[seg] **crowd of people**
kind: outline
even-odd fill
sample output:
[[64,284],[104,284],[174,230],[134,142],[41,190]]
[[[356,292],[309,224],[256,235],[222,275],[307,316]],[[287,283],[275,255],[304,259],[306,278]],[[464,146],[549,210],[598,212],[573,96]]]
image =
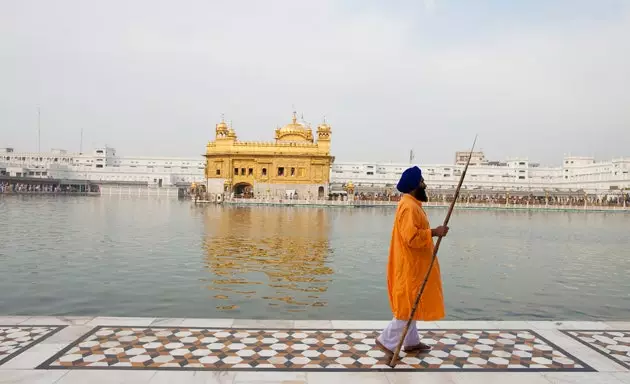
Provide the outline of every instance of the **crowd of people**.
[[81,186],[79,185],[61,185],[46,183],[37,184],[37,183],[19,183],[0,182],[0,193],[8,194],[15,193],[25,194],[28,193],[71,193],[94,192],[98,192],[98,185]]
[[10,184],[6,182],[0,184],[0,193],[54,193],[59,191],[60,187],[56,185],[46,184],[32,184],[20,183]]
[[[497,204],[520,205],[541,205],[582,206],[586,205],[591,206],[623,206],[626,200],[626,206],[630,206],[630,194],[598,196],[592,195],[572,195],[568,194],[546,195],[510,196],[509,192],[507,193],[487,195],[461,194],[457,202],[463,203],[497,205]],[[354,201],[399,201],[402,195],[397,193],[366,193],[360,192],[354,194]],[[449,203],[453,201],[454,195],[434,193],[429,195],[429,202],[436,203]]]
[[[572,206],[576,207],[591,206],[625,206],[630,207],[630,193],[602,195],[586,195],[579,193],[554,193],[530,195],[516,194],[512,195],[508,192],[488,194],[477,194],[465,192],[459,195],[458,203],[492,205],[535,205],[558,206]],[[376,201],[383,202],[399,202],[403,194],[395,192],[367,192],[349,191],[350,194],[331,193],[324,199],[334,201],[355,201],[372,202]],[[272,199],[287,200],[297,200],[301,199],[314,200],[313,195],[301,196],[296,192],[290,195],[286,194],[271,197],[264,196],[259,193],[255,196],[251,193],[226,196],[233,198],[244,198],[264,200]],[[454,197],[453,192],[443,193],[434,190],[433,193],[429,192],[429,203],[451,203]],[[315,200],[322,200],[321,196]]]

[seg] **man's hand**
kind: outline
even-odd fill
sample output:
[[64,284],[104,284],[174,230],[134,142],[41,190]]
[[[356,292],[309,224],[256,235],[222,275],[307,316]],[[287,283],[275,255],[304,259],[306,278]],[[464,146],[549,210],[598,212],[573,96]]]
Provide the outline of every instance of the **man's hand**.
[[443,237],[447,235],[449,228],[448,226],[440,226],[431,230],[432,237]]

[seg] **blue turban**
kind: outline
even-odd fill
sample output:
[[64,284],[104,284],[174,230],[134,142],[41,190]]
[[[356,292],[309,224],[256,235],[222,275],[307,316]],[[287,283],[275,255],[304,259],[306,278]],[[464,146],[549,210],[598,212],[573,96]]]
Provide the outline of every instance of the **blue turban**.
[[420,168],[415,166],[404,171],[402,175],[400,180],[397,185],[397,189],[402,193],[409,193],[415,189],[418,188],[422,179],[422,174]]

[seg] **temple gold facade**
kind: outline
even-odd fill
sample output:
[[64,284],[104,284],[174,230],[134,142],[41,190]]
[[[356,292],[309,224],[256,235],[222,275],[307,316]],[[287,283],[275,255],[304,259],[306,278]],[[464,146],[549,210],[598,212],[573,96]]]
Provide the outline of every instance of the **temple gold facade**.
[[275,142],[253,142],[239,141],[234,130],[223,120],[216,125],[216,136],[214,141],[210,141],[206,147],[206,178],[208,182],[208,193],[233,193],[237,196],[262,197],[277,197],[282,198],[295,195],[299,198],[323,198],[327,197],[331,163],[335,160],[330,154],[331,134],[331,127],[324,122],[316,128],[317,141],[315,141],[312,129],[307,124],[298,122],[295,111],[292,122],[275,130]]

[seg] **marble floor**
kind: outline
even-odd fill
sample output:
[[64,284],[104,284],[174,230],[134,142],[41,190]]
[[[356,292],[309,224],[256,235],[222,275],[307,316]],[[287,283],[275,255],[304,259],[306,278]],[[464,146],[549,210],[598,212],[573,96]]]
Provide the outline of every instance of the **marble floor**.
[[0,316],[0,383],[197,383],[410,383],[414,382],[435,383],[630,383],[630,322],[448,321],[418,324],[420,338],[433,349],[429,353],[403,354],[396,368],[388,368],[384,354],[375,344],[375,338],[388,321],[314,321],[226,319],[75,317],[30,317]]
[[32,346],[50,336],[64,327],[65,326],[31,326],[0,326],[0,364],[4,363]]
[[608,331],[565,331],[565,333],[586,345],[596,350],[627,368],[630,369],[630,331],[616,330],[610,330]]

